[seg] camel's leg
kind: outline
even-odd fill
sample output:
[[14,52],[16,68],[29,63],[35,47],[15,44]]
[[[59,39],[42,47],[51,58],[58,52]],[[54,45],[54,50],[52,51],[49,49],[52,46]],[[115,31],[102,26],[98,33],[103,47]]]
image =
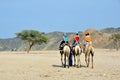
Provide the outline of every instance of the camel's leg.
[[70,53],[67,52],[66,57],[67,57],[67,61],[66,62],[69,69],[69,61]]
[[88,52],[88,62],[87,67],[89,67],[90,61],[90,52]]
[[64,66],[63,61],[63,53],[61,53],[61,60],[62,66]]
[[81,68],[81,65],[80,54],[79,55],[79,65]]
[[67,63],[69,69],[69,56],[67,56]]
[[74,59],[74,68],[76,65],[76,61],[75,54],[73,55]]
[[64,64],[65,62],[64,67],[66,67],[66,54],[64,54]]
[[93,60],[94,52],[92,52],[91,55],[92,67],[93,69]]
[[87,57],[87,51],[85,54],[85,58],[86,66],[88,64]]
[[77,58],[77,66],[79,69],[80,65],[80,55],[78,53]]
[[93,68],[93,55],[91,59],[92,59],[91,62],[92,60],[92,68]]

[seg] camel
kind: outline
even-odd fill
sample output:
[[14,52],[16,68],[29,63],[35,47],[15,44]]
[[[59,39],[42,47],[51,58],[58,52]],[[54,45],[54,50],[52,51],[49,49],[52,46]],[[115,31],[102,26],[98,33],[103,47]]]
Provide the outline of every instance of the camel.
[[88,67],[89,67],[90,61],[90,56],[91,54],[92,67],[93,69],[93,61],[94,51],[94,47],[93,49],[92,45],[88,44],[88,47],[85,47],[87,48],[83,50],[85,54],[85,59],[87,66]]
[[[69,61],[70,51],[70,47],[67,45],[65,45],[63,49],[63,50],[60,51],[61,55],[61,62],[63,67],[66,67],[66,62],[69,69]],[[63,57],[64,57],[64,64],[63,61]],[[67,61],[66,59],[67,57]],[[63,56],[63,55],[64,55],[64,56]]]
[[[74,66],[76,66],[79,68],[80,66],[81,68],[80,56],[82,52],[82,50],[79,44],[74,47],[73,48],[73,52],[74,62]],[[76,60],[77,58],[77,62]],[[78,65],[76,65],[76,64],[77,64]]]

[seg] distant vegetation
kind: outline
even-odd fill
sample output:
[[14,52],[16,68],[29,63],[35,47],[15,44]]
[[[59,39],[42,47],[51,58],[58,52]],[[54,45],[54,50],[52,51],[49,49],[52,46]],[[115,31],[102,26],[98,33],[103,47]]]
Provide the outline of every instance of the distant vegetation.
[[39,44],[39,45],[43,43],[46,43],[47,42],[47,38],[42,34],[44,33],[41,33],[35,30],[23,30],[22,32],[16,33],[17,37],[25,41],[25,43],[28,43],[28,47],[27,52],[28,54],[31,49],[32,47],[33,46],[37,44]]
[[[112,39],[113,35],[113,34],[118,33],[120,33],[120,27],[118,28],[109,28],[103,29],[99,31],[94,29],[89,29],[85,31],[89,31],[91,36],[92,36],[93,44],[94,47],[97,48],[113,49],[116,49],[115,44],[117,43],[114,39],[113,37]],[[32,46],[31,50],[58,50],[59,45],[62,38],[63,32],[52,32],[48,33],[45,33],[47,34],[41,33],[39,34],[41,34],[47,38],[47,43],[45,44],[37,45],[37,44],[33,46]],[[26,45],[27,44],[29,43],[26,43],[22,40],[20,38],[16,37],[17,38],[5,39],[0,39],[0,50],[3,51],[13,50],[22,51],[28,49]],[[74,36],[75,36],[75,32],[72,32],[68,33],[70,32],[67,33],[70,43],[71,44],[72,44]],[[79,34],[81,38],[81,42],[83,45],[84,40],[83,42],[84,36],[84,32],[80,32]]]
[[116,33],[112,34],[111,40],[112,39],[113,39],[113,43],[115,44],[116,51],[117,50],[120,48],[120,33]]

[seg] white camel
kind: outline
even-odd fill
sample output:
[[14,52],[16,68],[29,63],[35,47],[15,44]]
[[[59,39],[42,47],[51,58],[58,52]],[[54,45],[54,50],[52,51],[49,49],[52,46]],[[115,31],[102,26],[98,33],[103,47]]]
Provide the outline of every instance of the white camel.
[[[80,54],[81,56],[82,50],[79,44],[77,45],[74,47],[73,46],[73,50],[74,62],[74,66],[81,67]],[[76,60],[77,58],[77,62]],[[76,66],[76,64],[77,64],[77,65]]]
[[[63,49],[64,50],[60,52],[61,54],[61,62],[63,67],[66,67],[66,62],[69,69],[69,61],[70,51],[70,47],[67,45],[65,45]],[[63,57],[64,57],[64,64],[63,61]],[[66,60],[66,58],[67,58],[67,59]],[[63,56],[63,55],[64,55],[64,56]]]

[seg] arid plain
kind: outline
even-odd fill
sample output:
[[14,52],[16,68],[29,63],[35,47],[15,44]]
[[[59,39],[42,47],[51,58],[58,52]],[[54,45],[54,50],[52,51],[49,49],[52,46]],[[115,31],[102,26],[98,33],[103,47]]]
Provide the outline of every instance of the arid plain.
[[13,52],[7,51],[0,52],[0,80],[120,80],[120,51],[111,50],[105,49],[95,49],[94,64],[94,69],[91,69],[91,64],[89,68],[85,67],[86,66],[83,52],[81,55],[81,68],[72,67],[68,68],[65,68],[61,67],[60,55],[59,51],[31,51],[29,55],[25,52],[17,52],[19,51]]

